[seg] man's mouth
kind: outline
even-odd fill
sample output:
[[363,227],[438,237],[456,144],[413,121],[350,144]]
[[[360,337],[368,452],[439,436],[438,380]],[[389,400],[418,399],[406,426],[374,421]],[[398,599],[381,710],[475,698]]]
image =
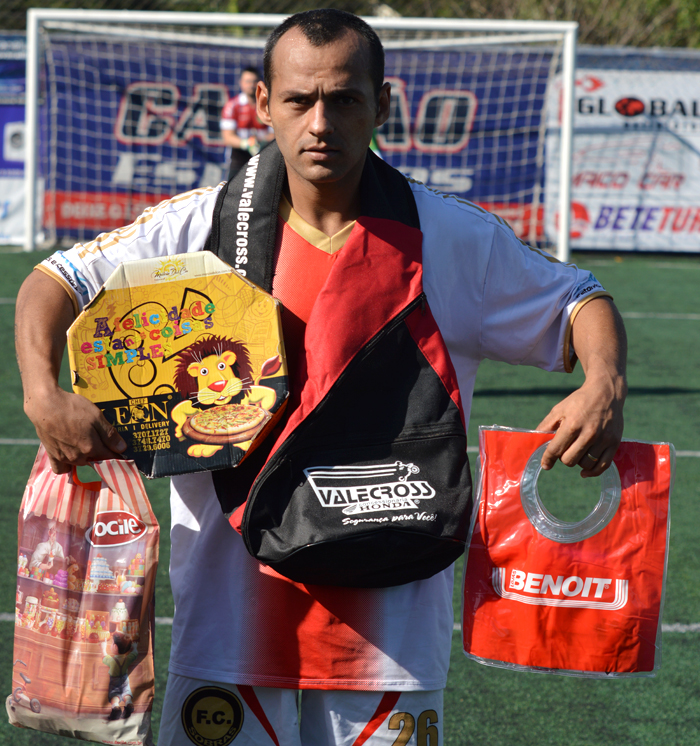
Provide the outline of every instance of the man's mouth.
[[318,146],[306,148],[305,147],[304,152],[312,156],[312,157],[321,159],[325,157],[329,157],[338,153],[339,151],[338,149],[330,147]]

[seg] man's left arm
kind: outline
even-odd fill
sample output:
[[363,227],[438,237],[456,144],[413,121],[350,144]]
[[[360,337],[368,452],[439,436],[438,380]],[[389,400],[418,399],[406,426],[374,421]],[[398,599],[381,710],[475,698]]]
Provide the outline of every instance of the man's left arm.
[[572,345],[585,373],[585,381],[582,386],[555,406],[536,428],[540,431],[557,431],[544,454],[541,462],[544,469],[551,469],[559,458],[567,466],[582,466],[581,477],[598,476],[610,466],[622,438],[623,426],[623,405],[627,393],[626,372],[627,341],[624,326],[620,315],[612,301],[603,296],[591,300],[580,308],[572,323]]

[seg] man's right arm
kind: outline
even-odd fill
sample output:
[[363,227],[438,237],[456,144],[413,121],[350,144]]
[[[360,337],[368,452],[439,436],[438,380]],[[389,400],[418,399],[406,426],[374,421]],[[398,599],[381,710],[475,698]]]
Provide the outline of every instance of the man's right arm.
[[222,138],[225,144],[226,145],[235,148],[240,149],[245,147],[245,144],[241,138],[236,134],[234,130],[228,129],[222,129],[221,132]]
[[222,111],[220,123],[220,132],[223,140],[226,146],[239,149],[245,147],[242,139],[238,136],[237,132],[235,108],[235,99],[231,99],[225,105]]
[[83,465],[91,461],[116,458],[125,450],[126,444],[113,426],[108,423],[98,408],[86,398],[61,389],[58,383],[59,372],[66,341],[66,333],[74,318],[73,306],[67,292],[58,282],[42,271],[34,270],[22,285],[17,298],[15,332],[17,354],[24,394],[24,408],[46,450],[55,473],[66,473],[75,465]]

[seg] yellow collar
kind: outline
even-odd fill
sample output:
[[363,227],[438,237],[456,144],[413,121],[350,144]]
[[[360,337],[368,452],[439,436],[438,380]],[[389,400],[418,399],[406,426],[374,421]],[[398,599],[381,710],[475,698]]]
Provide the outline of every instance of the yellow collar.
[[347,240],[355,224],[355,220],[337,233],[330,237],[307,222],[296,212],[283,194],[280,201],[279,216],[299,235],[316,248],[330,255],[339,251]]

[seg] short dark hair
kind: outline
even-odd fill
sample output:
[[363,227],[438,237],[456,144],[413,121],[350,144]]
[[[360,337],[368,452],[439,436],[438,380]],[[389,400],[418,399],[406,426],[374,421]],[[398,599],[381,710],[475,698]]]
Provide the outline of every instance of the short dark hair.
[[339,39],[348,31],[353,31],[367,42],[369,53],[369,71],[376,97],[378,98],[384,79],[384,50],[377,34],[366,22],[354,14],[336,9],[326,8],[306,11],[294,14],[273,30],[266,42],[263,59],[264,82],[268,90],[271,90],[272,66],[272,55],[277,42],[286,32],[294,28],[299,28],[310,43],[317,47],[325,46]]
[[118,631],[113,632],[113,641],[117,648],[119,654],[123,654],[127,653],[131,649],[132,643],[132,637],[125,633]]
[[240,76],[239,77],[243,75],[245,73],[251,73],[255,75],[259,80],[261,76],[259,69],[253,66],[248,66],[241,70]]

